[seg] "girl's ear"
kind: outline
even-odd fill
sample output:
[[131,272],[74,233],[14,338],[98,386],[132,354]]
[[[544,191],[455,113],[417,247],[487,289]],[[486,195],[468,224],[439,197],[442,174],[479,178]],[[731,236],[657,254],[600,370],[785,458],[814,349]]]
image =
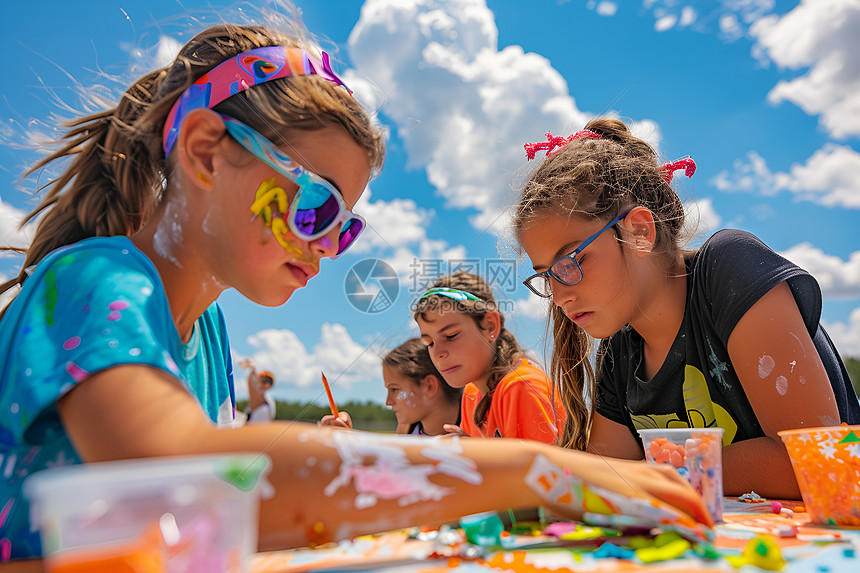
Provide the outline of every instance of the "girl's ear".
[[420,387],[427,398],[434,398],[440,392],[440,382],[436,376],[432,374],[427,374],[421,381]]
[[182,171],[185,179],[200,188],[206,190],[212,190],[215,167],[215,156],[218,151],[219,144],[225,135],[226,129],[222,119],[213,111],[201,108],[191,111],[184,120],[175,146],[177,158],[176,168]]
[[637,206],[631,210],[621,223],[623,228],[631,234],[632,238],[632,246],[637,255],[641,257],[646,255],[652,251],[655,245],[656,239],[656,228],[653,213],[648,209],[641,206]]
[[501,328],[501,315],[496,311],[488,311],[484,316],[482,323],[485,332],[490,338],[490,340],[494,341],[498,338]]

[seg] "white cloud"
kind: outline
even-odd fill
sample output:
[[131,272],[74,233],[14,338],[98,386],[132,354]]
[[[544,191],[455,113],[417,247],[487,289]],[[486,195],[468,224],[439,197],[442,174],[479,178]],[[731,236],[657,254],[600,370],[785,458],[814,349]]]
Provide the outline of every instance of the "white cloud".
[[860,358],[860,308],[855,308],[851,312],[846,322],[832,322],[822,321],[822,324],[834,343],[843,359],[850,358]]
[[361,214],[368,223],[368,227],[363,233],[360,239],[348,252],[352,254],[359,254],[366,253],[375,249],[393,249],[404,246],[410,243],[416,243],[426,239],[427,226],[434,214],[433,210],[419,208],[414,200],[396,198],[390,201],[379,200],[371,201],[371,191],[367,189],[355,208],[356,212]]
[[466,249],[463,245],[451,246],[444,240],[424,240],[419,243],[417,253],[412,249],[405,247],[397,248],[393,254],[385,259],[396,271],[401,282],[401,286],[406,288],[411,293],[415,294],[426,289],[428,280],[431,282],[441,274],[448,274],[451,269],[450,265],[451,261],[464,261],[467,257]]
[[[24,228],[19,229],[20,225],[27,213],[16,208],[10,204],[4,202],[0,197],[0,245],[22,248],[26,248],[29,244],[32,238],[35,228],[36,222],[29,222]],[[0,250],[0,257],[4,253]]]
[[666,31],[674,27],[678,20],[677,16],[673,14],[669,14],[658,18],[655,22],[654,27],[657,32],[661,32]]
[[525,52],[518,46],[498,47],[498,31],[491,11],[483,0],[366,0],[360,17],[349,38],[349,52],[357,75],[378,86],[380,95],[373,98],[384,105],[382,110],[396,125],[399,136],[404,140],[412,166],[424,166],[429,180],[449,207],[473,209],[479,214],[471,220],[481,230],[509,206],[516,197],[510,183],[512,174],[526,163],[522,143],[541,140],[545,131],[571,131],[581,128],[589,116],[577,108],[564,79],[543,56]]
[[549,299],[539,297],[529,292],[526,298],[512,301],[514,306],[513,311],[513,316],[522,317],[540,320],[545,320],[548,314],[550,302]]
[[748,153],[745,160],[735,160],[733,172],[723,170],[710,182],[720,191],[750,191],[768,195],[774,195],[781,191],[788,191],[794,194],[798,200],[805,200],[832,207],[860,208],[860,180],[857,176],[860,171],[860,155],[850,147],[829,143],[816,152],[803,164],[793,164],[788,172],[771,172],[763,158],[754,151]]
[[720,228],[722,219],[716,211],[711,198],[706,198],[700,200],[684,203],[685,219],[682,235],[690,240],[691,246],[699,245],[708,237]]
[[679,26],[686,27],[692,25],[696,20],[698,16],[697,11],[693,7],[689,6],[684,6],[682,9]]
[[597,4],[595,11],[598,15],[603,16],[612,16],[616,14],[618,7],[616,3],[607,1],[602,1]]
[[794,246],[780,254],[807,271],[815,277],[821,287],[823,299],[841,299],[845,300],[860,299],[860,251],[854,251],[846,262],[836,256],[826,254],[821,250],[805,242]]
[[[247,339],[248,344],[256,349],[250,357],[259,368],[269,370],[274,374],[276,381],[272,391],[276,397],[290,397],[291,387],[306,388],[321,385],[320,372],[324,370],[330,383],[348,388],[354,383],[379,380],[381,376],[381,364],[377,349],[363,345],[353,340],[345,326],[338,324],[323,323],[319,342],[309,351],[294,332],[289,330],[269,329],[261,330]],[[242,372],[236,372],[237,387],[242,376]]]
[[794,79],[780,81],[769,93],[769,100],[774,103],[789,101],[801,107],[807,114],[820,115],[820,122],[834,137],[841,138],[860,135],[860,33],[860,0],[802,0],[798,6],[783,16],[772,15],[755,22],[749,30],[758,41],[753,54],[767,58],[782,68],[806,71]]

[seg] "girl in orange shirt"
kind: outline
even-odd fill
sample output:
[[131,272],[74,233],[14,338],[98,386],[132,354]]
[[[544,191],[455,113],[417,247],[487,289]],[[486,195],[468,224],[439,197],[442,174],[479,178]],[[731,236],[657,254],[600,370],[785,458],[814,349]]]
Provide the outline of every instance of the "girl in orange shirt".
[[463,271],[440,277],[416,303],[414,317],[420,328],[422,341],[428,346],[431,359],[448,384],[456,388],[464,388],[461,413],[461,433],[474,437],[501,437],[530,439],[552,444],[556,443],[564,424],[563,404],[553,394],[551,382],[541,368],[527,359],[513,334],[504,325],[504,317],[499,310],[490,286],[479,276]]

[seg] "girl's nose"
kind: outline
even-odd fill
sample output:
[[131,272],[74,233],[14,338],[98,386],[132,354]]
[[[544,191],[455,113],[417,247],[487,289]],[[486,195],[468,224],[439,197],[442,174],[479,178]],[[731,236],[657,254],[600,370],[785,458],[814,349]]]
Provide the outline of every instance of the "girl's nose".
[[577,285],[566,285],[553,278],[550,278],[550,287],[552,295],[552,303],[561,308],[565,305],[571,302],[575,302],[577,298],[575,287]]
[[314,255],[317,255],[320,259],[333,257],[338,253],[339,246],[340,224],[327,234],[310,242],[310,247]]

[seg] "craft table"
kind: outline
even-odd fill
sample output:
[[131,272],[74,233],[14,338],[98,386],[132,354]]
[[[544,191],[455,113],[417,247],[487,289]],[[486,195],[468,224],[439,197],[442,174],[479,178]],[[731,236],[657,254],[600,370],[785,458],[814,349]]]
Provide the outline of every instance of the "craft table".
[[[251,573],[284,573],[303,572],[368,571],[416,573],[486,573],[492,571],[532,572],[597,571],[627,572],[734,571],[747,572],[764,570],[747,562],[738,570],[733,564],[741,566],[734,557],[757,555],[765,560],[757,563],[767,567],[775,546],[785,563],[780,570],[785,573],[860,572],[860,529],[846,529],[810,524],[807,512],[797,512],[791,517],[773,513],[771,500],[761,503],[747,503],[728,496],[724,501],[724,521],[715,528],[714,553],[706,558],[690,548],[677,557],[666,560],[646,563],[630,553],[630,546],[637,543],[630,537],[604,536],[588,539],[563,541],[547,536],[534,537],[523,535],[510,536],[507,541],[517,546],[511,549],[487,548],[450,542],[462,535],[455,529],[440,538],[439,531],[425,531],[416,537],[416,529],[360,538],[318,548],[262,553],[253,557],[249,569]],[[619,547],[627,551],[628,558],[605,556]],[[800,501],[781,501],[783,506],[791,509],[801,505]],[[637,542],[653,543],[653,538],[638,536]],[[601,548],[607,541],[613,545]]]

